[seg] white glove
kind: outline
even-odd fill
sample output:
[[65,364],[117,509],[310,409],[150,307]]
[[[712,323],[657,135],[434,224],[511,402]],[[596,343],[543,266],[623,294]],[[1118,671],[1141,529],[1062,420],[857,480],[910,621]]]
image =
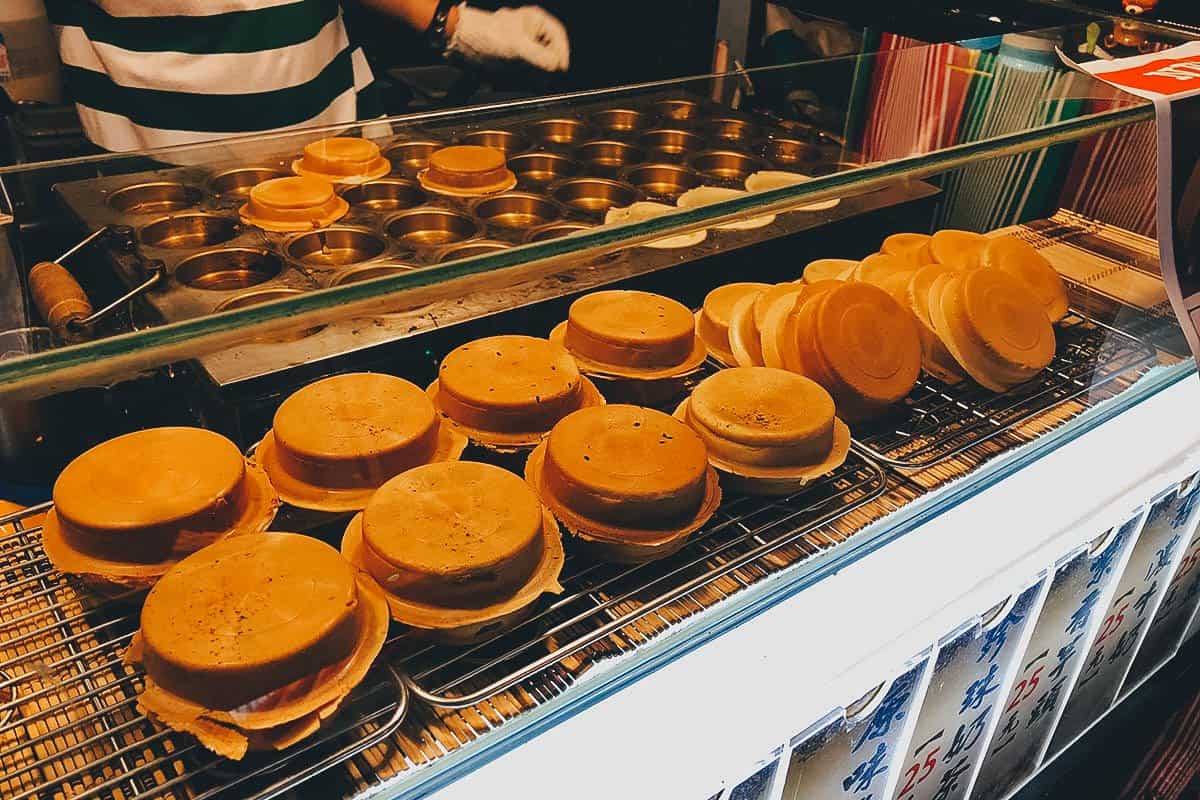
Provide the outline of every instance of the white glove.
[[448,48],[470,60],[481,61],[490,59],[523,60],[545,71],[564,71],[568,68],[570,48],[567,32],[559,20],[538,6],[523,6],[516,8],[504,8],[491,12],[473,8],[463,4],[458,7],[458,21]]

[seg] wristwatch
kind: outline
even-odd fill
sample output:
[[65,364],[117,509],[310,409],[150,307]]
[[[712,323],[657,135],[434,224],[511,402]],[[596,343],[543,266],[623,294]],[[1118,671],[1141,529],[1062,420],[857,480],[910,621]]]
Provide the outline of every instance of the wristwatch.
[[450,12],[459,0],[439,0],[430,23],[424,33],[425,38],[431,48],[443,52],[448,46],[447,24]]

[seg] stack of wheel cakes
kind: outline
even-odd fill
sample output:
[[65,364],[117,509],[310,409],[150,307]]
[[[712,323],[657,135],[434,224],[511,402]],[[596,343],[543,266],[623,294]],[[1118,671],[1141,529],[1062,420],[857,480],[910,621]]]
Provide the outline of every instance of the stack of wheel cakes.
[[180,561],[150,591],[142,611],[141,624],[125,659],[144,665],[146,682],[138,698],[139,709],[170,728],[192,734],[203,744],[220,755],[239,760],[249,749],[282,749],[316,732],[363,679],[386,639],[388,623],[387,603],[378,589],[326,544],[296,533],[261,533],[229,537]]
[[697,334],[692,312],[684,305],[667,297],[640,291],[613,290],[590,293],[571,303],[567,319],[550,333],[550,342],[563,347],[575,360],[582,372],[600,384],[610,400],[656,405],[675,397],[683,390],[686,378],[698,371],[706,356],[706,346]]
[[761,283],[742,282],[724,285],[713,290],[705,297],[701,310],[696,313],[696,327],[698,335],[705,345],[710,356],[725,366],[732,366],[736,364],[730,341],[730,327],[733,310],[741,300],[747,296],[770,288],[769,284]]
[[558,581],[564,558],[558,526],[538,498],[517,476],[497,466],[473,462],[446,462],[412,469],[385,484],[348,526],[342,540],[342,554],[383,590],[393,617],[428,638],[456,644],[469,643],[494,634],[519,622],[543,593],[561,591]]
[[1055,269],[1030,245],[1013,235],[985,236],[967,231],[943,230],[929,236],[918,234],[895,234],[884,241],[881,251],[908,262],[908,269],[898,265],[890,277],[897,297],[905,302],[917,323],[922,345],[922,366],[930,375],[949,384],[959,383],[966,375],[988,390],[1002,392],[1031,379],[1052,361],[1056,346],[1053,325],[1066,315],[1069,307],[1066,289]]
[[79,575],[88,586],[108,594],[149,588],[184,557],[227,536],[262,531],[273,521],[279,502],[261,469],[247,460],[232,442],[213,432],[197,428],[171,427],[138,431],[109,440],[81,454],[61,472],[53,488],[54,508],[47,514],[42,543],[48,558],[59,571]]
[[851,422],[876,417],[910,393],[920,372],[921,352],[919,333],[910,313],[886,291],[871,283],[823,279],[816,282],[774,285],[736,284],[738,296],[730,311],[728,333],[732,362],[746,367],[765,366],[801,374],[823,387],[832,397],[840,417]]

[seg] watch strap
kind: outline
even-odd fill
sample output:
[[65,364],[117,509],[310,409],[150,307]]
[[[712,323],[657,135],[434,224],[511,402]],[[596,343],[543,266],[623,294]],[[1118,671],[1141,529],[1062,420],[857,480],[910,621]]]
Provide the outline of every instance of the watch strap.
[[450,13],[459,0],[439,0],[430,23],[424,34],[426,40],[433,49],[441,51],[445,50],[449,44],[447,30],[448,21]]

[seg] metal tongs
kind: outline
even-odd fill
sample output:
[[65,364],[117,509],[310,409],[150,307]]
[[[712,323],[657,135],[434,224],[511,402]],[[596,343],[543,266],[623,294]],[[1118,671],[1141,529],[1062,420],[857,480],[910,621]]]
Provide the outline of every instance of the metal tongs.
[[109,225],[96,230],[56,259],[37,263],[30,270],[28,278],[31,297],[40,314],[57,337],[66,342],[80,342],[89,338],[95,325],[108,317],[124,304],[165,279],[165,264],[160,260],[142,262],[142,271],[146,276],[140,284],[99,310],[95,310],[81,285],[62,263],[95,242],[110,238],[116,239],[119,247],[129,250],[134,247],[133,231],[128,225]]

